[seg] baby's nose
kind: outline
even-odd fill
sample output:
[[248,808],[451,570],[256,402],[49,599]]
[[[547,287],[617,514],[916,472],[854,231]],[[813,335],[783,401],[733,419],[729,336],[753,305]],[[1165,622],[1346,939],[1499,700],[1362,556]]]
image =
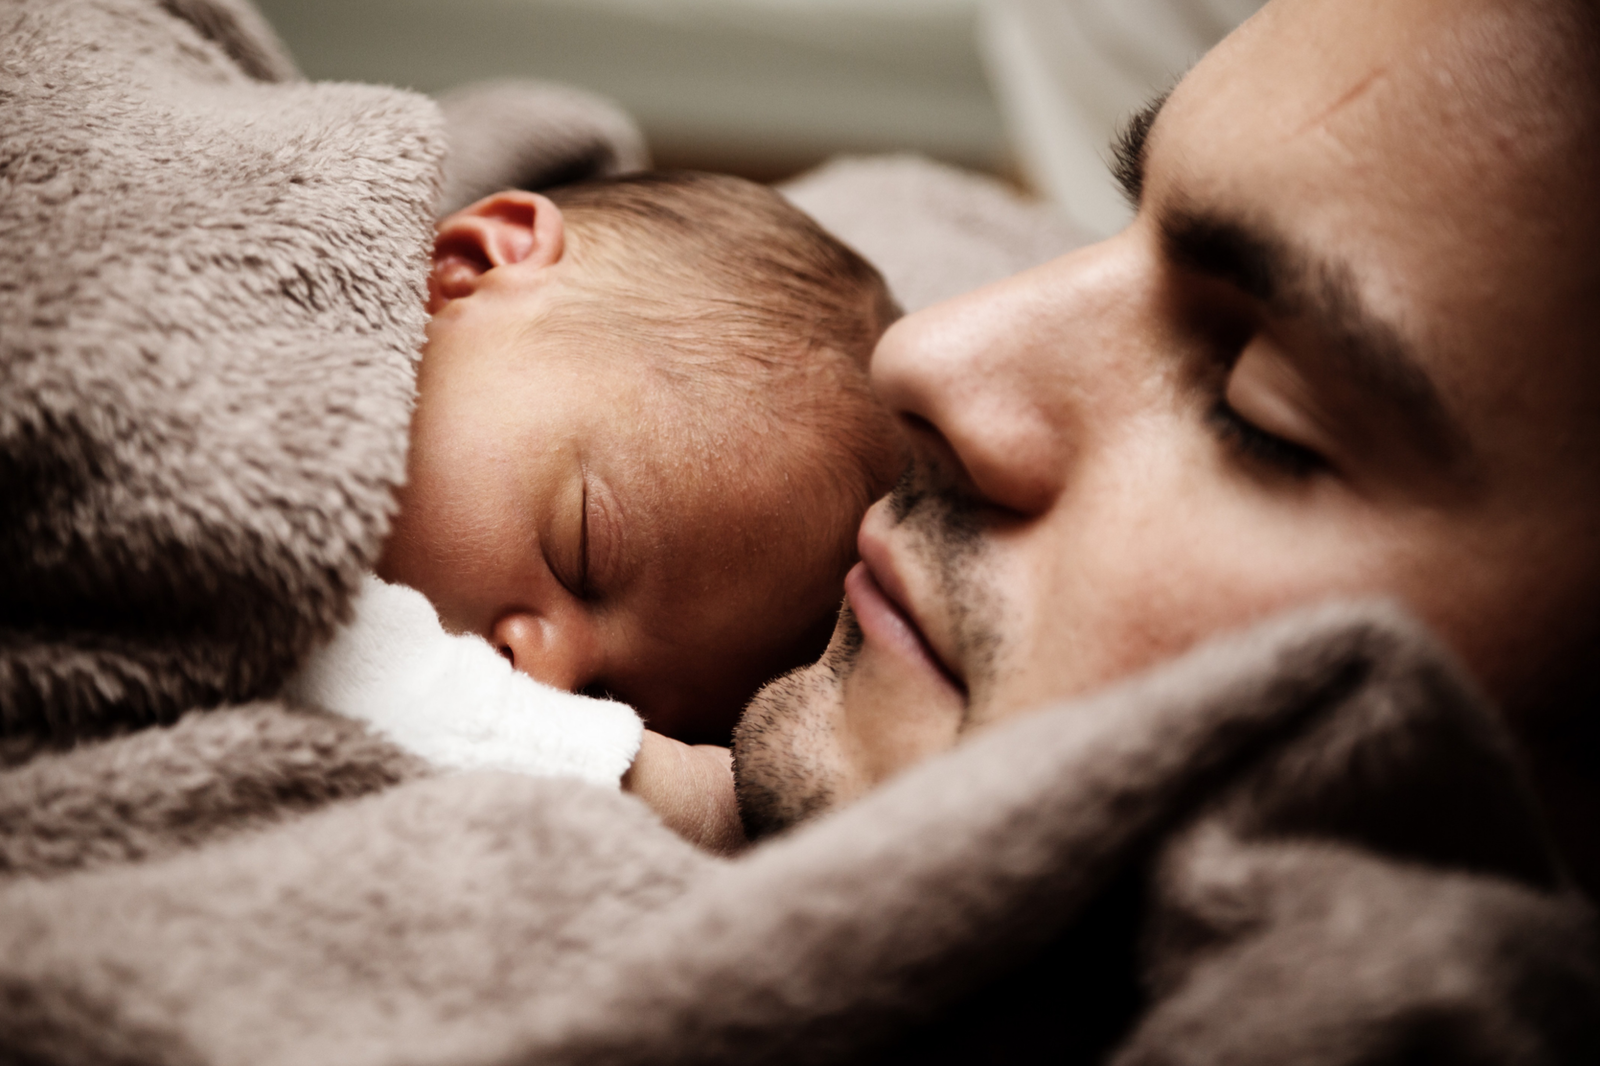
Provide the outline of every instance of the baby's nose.
[[515,669],[545,684],[568,691],[578,691],[590,685],[599,673],[600,659],[597,639],[592,626],[583,618],[564,615],[552,617],[517,610],[503,616],[493,625],[489,638],[492,645],[511,662]]

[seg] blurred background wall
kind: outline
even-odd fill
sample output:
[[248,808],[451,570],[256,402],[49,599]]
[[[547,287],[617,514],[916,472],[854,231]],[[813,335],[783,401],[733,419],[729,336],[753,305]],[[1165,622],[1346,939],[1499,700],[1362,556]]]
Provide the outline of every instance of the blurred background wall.
[[1071,219],[1092,233],[1110,233],[1128,214],[1105,175],[1103,159],[1111,131],[1151,93],[1165,87],[1261,0],[257,0],[309,78],[382,82],[434,93],[473,80],[514,75],[562,81],[609,95],[632,113],[645,131],[658,165],[724,170],[768,181],[787,177],[837,154],[909,151],[1008,178],[1054,200]]

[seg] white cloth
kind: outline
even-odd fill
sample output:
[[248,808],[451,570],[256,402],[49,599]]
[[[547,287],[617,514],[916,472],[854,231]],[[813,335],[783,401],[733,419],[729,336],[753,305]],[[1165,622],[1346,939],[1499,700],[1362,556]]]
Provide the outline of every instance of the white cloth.
[[368,723],[380,735],[437,766],[450,769],[499,769],[535,775],[568,776],[615,787],[637,756],[644,726],[636,712],[625,704],[575,695],[538,682],[518,672],[484,640],[476,636],[446,633],[429,601],[414,589],[385,582],[368,574],[354,603],[354,618],[308,659],[283,692],[286,698]]

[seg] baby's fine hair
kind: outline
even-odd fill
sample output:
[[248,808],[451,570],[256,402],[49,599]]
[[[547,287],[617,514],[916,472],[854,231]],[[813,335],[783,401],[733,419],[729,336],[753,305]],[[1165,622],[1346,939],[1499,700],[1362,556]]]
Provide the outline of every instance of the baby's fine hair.
[[579,294],[563,318],[576,335],[600,328],[646,341],[662,358],[649,360],[649,369],[707,413],[694,443],[704,455],[729,451],[737,436],[770,435],[769,455],[737,458],[757,468],[773,454],[803,455],[816,476],[794,479],[797,496],[850,491],[860,511],[898,477],[902,452],[890,418],[871,393],[865,369],[878,337],[901,314],[877,269],[768,187],[734,177],[686,171],[644,173],[545,190],[563,213],[569,234],[567,250],[595,280],[594,291]]

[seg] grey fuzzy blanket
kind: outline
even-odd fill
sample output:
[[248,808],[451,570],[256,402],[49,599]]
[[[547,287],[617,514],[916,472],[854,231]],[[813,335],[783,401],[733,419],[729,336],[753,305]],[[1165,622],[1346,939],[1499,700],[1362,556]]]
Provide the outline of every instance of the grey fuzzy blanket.
[[[1553,860],[1516,756],[1494,714],[1428,636],[1384,606],[1324,607],[1225,639],[1115,689],[994,728],[850,807],[729,861],[695,852],[630,797],[569,781],[436,773],[348,722],[273,699],[287,673],[336,621],[381,540],[404,452],[425,262],[437,192],[603,171],[640,161],[624,119],[559,89],[486,90],[496,106],[523,109],[500,172],[493,144],[452,123],[456,171],[444,174],[445,132],[434,104],[396,89],[302,83],[253,10],[222,0],[0,0],[0,739],[0,1061],[24,1063],[658,1063],[662,1062],[1571,1063],[1600,1061],[1600,960],[1595,916]],[[840,205],[875,193],[869,166],[847,191],[836,173],[800,192]],[[892,281],[895,241],[873,233]]]

